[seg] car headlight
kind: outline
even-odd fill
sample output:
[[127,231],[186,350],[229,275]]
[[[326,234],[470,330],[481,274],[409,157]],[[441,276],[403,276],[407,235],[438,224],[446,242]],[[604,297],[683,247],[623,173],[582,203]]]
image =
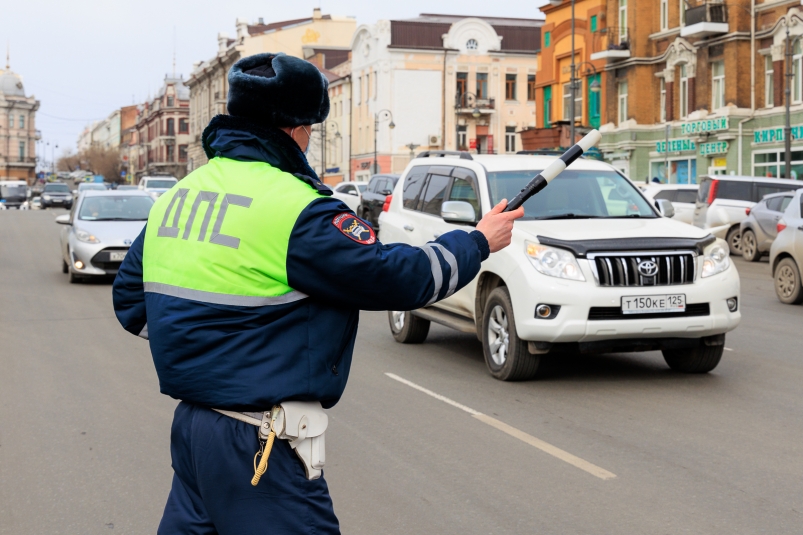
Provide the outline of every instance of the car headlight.
[[51,199],[50,195],[42,195],[42,199],[46,200],[50,200]]
[[536,270],[545,275],[560,278],[581,281],[586,281],[582,273],[575,257],[568,251],[530,242],[525,242],[525,252],[529,260]]
[[729,249],[718,244],[716,244],[706,253],[703,261],[702,276],[704,278],[717,274],[725,270],[730,266],[729,253]]
[[94,243],[92,244],[100,243],[100,240],[93,235],[83,230],[76,230],[75,233],[77,239],[82,242],[89,243]]

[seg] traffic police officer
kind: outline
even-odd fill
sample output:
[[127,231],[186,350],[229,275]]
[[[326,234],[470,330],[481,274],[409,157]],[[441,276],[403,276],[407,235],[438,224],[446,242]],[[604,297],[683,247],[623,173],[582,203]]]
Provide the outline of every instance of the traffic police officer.
[[359,219],[320,182],[306,160],[311,124],[324,122],[329,112],[328,82],[311,63],[282,54],[261,54],[238,60],[229,73],[228,115],[214,117],[201,138],[209,162],[183,179],[154,203],[145,229],[133,243],[115,281],[113,291],[115,313],[125,330],[148,339],[162,392],[181,401],[176,408],[171,435],[173,482],[158,533],[165,534],[340,533],[324,477],[311,480],[286,440],[275,440],[268,470],[256,486],[252,486],[254,455],[262,447],[254,426],[211,409],[258,415],[287,400],[314,401],[329,409],[341,398],[349,373],[360,310],[413,310],[450,296],[475,278],[485,257],[509,244],[513,219],[523,216],[523,209],[503,214],[504,201],[488,213],[472,232],[452,231],[421,247],[380,244],[370,226]]

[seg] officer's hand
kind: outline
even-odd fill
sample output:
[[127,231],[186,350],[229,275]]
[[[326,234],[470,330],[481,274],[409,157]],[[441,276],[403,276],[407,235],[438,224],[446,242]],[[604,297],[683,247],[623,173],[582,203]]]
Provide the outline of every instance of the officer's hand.
[[491,211],[486,214],[477,225],[476,230],[482,232],[488,242],[492,254],[510,245],[514,220],[520,218],[524,215],[524,208],[520,207],[516,210],[509,212],[503,212],[507,205],[507,200],[503,199],[500,203],[493,207]]

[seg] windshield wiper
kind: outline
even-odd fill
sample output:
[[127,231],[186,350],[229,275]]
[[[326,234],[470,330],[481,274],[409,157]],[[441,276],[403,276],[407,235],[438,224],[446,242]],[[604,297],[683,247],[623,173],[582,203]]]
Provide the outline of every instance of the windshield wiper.
[[139,219],[131,218],[126,218],[116,217],[114,218],[102,218],[90,219],[93,221],[144,221],[148,219],[146,218],[137,218]]
[[610,216],[609,218],[619,219],[620,218],[653,218],[656,216],[643,216],[639,214],[627,214],[629,215],[615,216]]
[[534,219],[541,220],[566,219],[589,219],[602,218],[602,216],[581,214],[565,213],[551,216],[543,217],[538,217]]

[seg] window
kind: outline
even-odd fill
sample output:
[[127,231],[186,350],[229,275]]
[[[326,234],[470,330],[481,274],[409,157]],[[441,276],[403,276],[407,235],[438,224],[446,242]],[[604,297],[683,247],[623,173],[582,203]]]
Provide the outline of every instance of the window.
[[590,29],[592,33],[597,31],[598,25],[598,20],[597,15],[594,15],[590,17]]
[[587,79],[588,95],[588,119],[589,125],[593,128],[599,128],[601,120],[601,104],[600,102],[601,92],[595,92],[591,90],[593,85],[599,86],[601,82],[601,74],[590,75]]
[[24,115],[20,115],[19,118],[19,127],[20,129],[24,129],[25,127],[25,117]]
[[181,134],[185,134],[189,132],[189,127],[187,119],[183,118],[179,118],[179,133]]
[[19,161],[21,162],[25,161],[25,141],[20,141],[19,144]]
[[686,18],[686,1],[688,0],[679,0],[680,27],[681,26],[685,26]]
[[476,82],[477,86],[476,91],[476,97],[479,99],[488,99],[488,73],[477,73]]
[[174,119],[170,118],[166,120],[166,135],[170,136],[175,135]]
[[680,118],[685,119],[688,114],[688,82],[687,69],[685,64],[680,66],[680,91],[679,98]]
[[466,143],[467,135],[467,127],[464,125],[459,125],[457,128],[457,132],[458,150],[467,150],[467,141]]
[[406,209],[415,210],[417,205],[420,192],[425,181],[427,168],[412,169],[410,173],[405,179],[403,190],[403,207]]
[[675,202],[681,203],[692,204],[696,203],[697,194],[697,190],[681,189],[682,190],[677,190]]
[[535,75],[527,75],[527,100],[531,102],[535,100],[535,93],[536,89],[535,84]]
[[711,63],[712,81],[712,111],[721,108],[725,105],[725,93],[724,80],[725,76],[724,61],[716,61]]
[[619,113],[618,118],[620,124],[626,121],[628,117],[628,84],[626,81],[618,83],[618,109]]
[[571,108],[571,98],[572,100],[571,91],[571,83],[563,84],[563,119],[567,121],[570,120]]
[[667,104],[666,99],[666,82],[664,78],[660,78],[660,122],[666,122],[666,108]]
[[546,48],[550,46],[551,36],[551,32],[545,32],[544,35],[544,47]]
[[664,190],[659,192],[653,196],[654,200],[661,200],[659,199],[667,200],[671,202],[675,201],[676,194],[676,190]]
[[660,30],[668,30],[668,0],[660,0]]
[[765,107],[774,107],[774,68],[771,54],[765,57]]
[[167,107],[173,107],[174,105],[174,97],[172,96],[168,96],[167,99]]
[[[753,153],[753,176],[773,178],[785,177],[785,171],[784,152],[782,148],[773,152]],[[803,151],[794,149],[791,153],[791,177],[796,178],[803,177]],[[764,194],[777,192],[782,190],[776,190],[774,191],[764,191]]]
[[468,73],[462,72],[458,72],[456,80],[456,92],[459,97],[465,94],[468,90]]
[[452,185],[449,196],[449,200],[454,201],[460,201],[469,203],[474,209],[475,219],[476,221],[479,210],[479,205],[477,193],[473,186],[473,183],[468,178],[456,177]]
[[443,202],[446,188],[448,185],[450,178],[446,176],[438,175],[431,175],[427,184],[426,191],[423,196],[421,208],[422,212],[434,215],[440,217],[441,211],[441,206]]
[[543,116],[543,128],[549,128],[551,124],[552,95],[552,86],[546,86],[543,90],[544,103]]
[[803,48],[799,40],[795,42],[793,49],[793,56],[792,60],[794,79],[793,77],[792,100],[795,103],[800,103],[803,99],[803,92],[801,87],[801,83],[803,80],[803,76],[800,76],[803,72]]
[[166,161],[171,162],[175,161],[174,160],[174,152],[175,146],[173,145],[168,145],[166,148]]
[[505,151],[509,153],[516,153],[516,128],[509,126],[505,128]]
[[750,182],[719,180],[719,183],[717,191],[717,198],[746,201],[752,201],[752,183]]
[[8,123],[9,123],[8,127],[10,128],[14,128],[14,116],[10,114],[8,116]]
[[466,46],[467,50],[477,50],[478,48],[478,42],[477,40],[472,38],[467,41]]
[[505,78],[506,88],[505,90],[506,100],[516,101],[516,84],[517,74],[506,74],[506,80]]
[[790,205],[793,198],[794,197],[788,196],[784,196],[782,199],[780,208],[779,209],[780,212],[785,212],[786,208]]
[[187,155],[188,149],[187,145],[179,145],[179,162],[186,162],[187,160]]
[[619,43],[627,42],[628,38],[628,31],[627,26],[628,22],[627,13],[627,0],[619,0],[619,16],[618,20],[619,24]]
[[766,200],[766,209],[774,211],[780,211],[781,203],[784,197],[775,197],[770,199]]
[[355,84],[354,91],[354,98],[356,105],[360,105],[361,103],[361,95],[362,81],[362,77],[358,75],[356,86]]

